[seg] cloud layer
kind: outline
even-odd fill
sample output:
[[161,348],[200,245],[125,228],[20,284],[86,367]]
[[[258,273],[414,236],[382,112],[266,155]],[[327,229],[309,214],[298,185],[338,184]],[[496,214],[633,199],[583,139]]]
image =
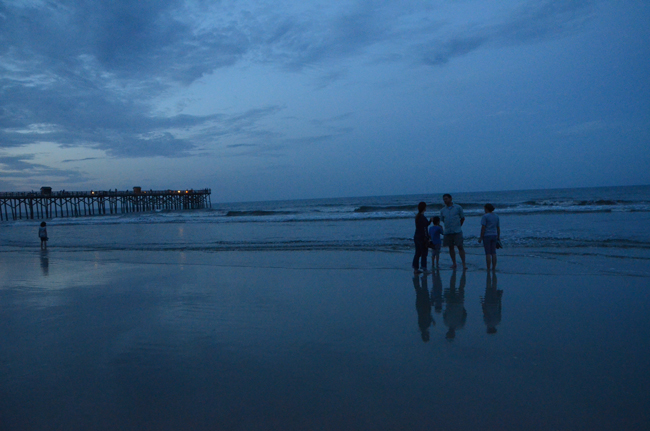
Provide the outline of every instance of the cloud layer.
[[[309,7],[291,3],[221,2],[214,7],[208,2],[115,0],[110,2],[79,1],[57,2],[43,1],[0,3],[0,89],[3,103],[0,109],[0,148],[17,147],[45,139],[66,146],[89,146],[101,149],[112,157],[187,156],[212,139],[205,131],[183,135],[177,131],[218,130],[212,140],[223,134],[242,132],[241,121],[254,121],[269,108],[244,112],[238,119],[217,115],[195,116],[155,116],[151,100],[171,87],[190,84],[205,75],[243,60],[271,64],[296,71],[317,64],[331,65],[341,58],[362,55],[375,45],[386,44],[384,56],[399,45],[401,55],[392,57],[404,60],[404,53],[411,52],[411,60],[434,66],[441,65],[489,44],[523,43],[557,35],[570,29],[584,18],[592,2],[574,0],[534,2],[513,9],[503,22],[462,26],[450,31],[436,19],[437,10],[396,2],[368,2],[350,3],[334,8],[314,3]],[[49,124],[49,129],[33,133],[34,125]]]
[[[186,171],[198,166],[195,160],[223,161],[222,170],[250,168],[309,180],[309,172],[320,172],[315,182],[365,166],[369,178],[382,165],[387,178],[399,178],[413,167],[408,155],[414,145],[424,149],[434,133],[451,148],[464,148],[463,164],[476,137],[529,155],[568,144],[586,148],[595,135],[615,132],[611,124],[625,124],[625,102],[619,102],[618,112],[607,112],[600,100],[638,86],[632,59],[644,57],[621,39],[603,63],[596,64],[597,44],[607,44],[607,26],[618,27],[639,7],[625,1],[626,12],[617,17],[605,16],[614,9],[600,0],[506,0],[498,2],[430,0],[345,1],[265,1],[143,0],[87,1],[15,0],[0,2],[0,176],[18,179],[45,175],[64,183],[85,182],[93,175],[74,169],[96,168],[100,160],[117,165],[131,159],[150,164],[149,182],[156,176],[154,162],[167,167],[172,163]],[[574,56],[584,46],[590,52],[570,66],[559,63],[542,72],[547,53],[562,54],[565,40]],[[55,163],[31,151],[44,147],[62,150]],[[625,28],[637,41],[644,36],[625,22]],[[521,78],[517,88],[502,74]],[[502,115],[478,124],[496,111]],[[493,85],[493,92],[482,94],[485,85]],[[584,37],[594,35],[593,47]],[[636,109],[641,120],[647,111]],[[632,138],[643,139],[644,129]],[[639,122],[628,127],[639,131]]]

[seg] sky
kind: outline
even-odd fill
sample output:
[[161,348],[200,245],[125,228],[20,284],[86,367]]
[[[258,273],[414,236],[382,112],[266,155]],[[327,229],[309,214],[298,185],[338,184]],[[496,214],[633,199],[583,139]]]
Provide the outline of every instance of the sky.
[[650,3],[645,0],[525,0],[225,1],[110,0],[96,1],[0,0],[0,191],[36,191],[42,186],[68,190],[212,188],[212,202],[650,184]]

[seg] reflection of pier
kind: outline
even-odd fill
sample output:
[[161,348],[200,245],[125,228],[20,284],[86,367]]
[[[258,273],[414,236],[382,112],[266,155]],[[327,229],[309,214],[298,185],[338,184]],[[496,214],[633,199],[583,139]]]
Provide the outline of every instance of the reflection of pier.
[[43,187],[40,192],[0,192],[0,220],[33,219],[45,219],[57,217],[74,217],[149,211],[160,210],[181,210],[209,208],[211,204],[210,199],[211,189],[196,190],[185,190],[143,191],[138,187],[134,187],[133,191],[120,191],[116,190],[102,191],[71,192],[67,191],[52,192],[50,188]]

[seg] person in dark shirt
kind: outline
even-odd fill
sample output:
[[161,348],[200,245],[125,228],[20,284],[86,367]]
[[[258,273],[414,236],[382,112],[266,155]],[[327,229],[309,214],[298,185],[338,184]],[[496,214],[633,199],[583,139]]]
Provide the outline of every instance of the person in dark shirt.
[[421,201],[418,205],[418,213],[415,218],[415,224],[416,228],[414,236],[415,248],[415,255],[413,259],[412,266],[415,273],[428,272],[427,267],[428,245],[429,240],[428,235],[427,228],[430,222],[423,213],[426,211],[426,203]]

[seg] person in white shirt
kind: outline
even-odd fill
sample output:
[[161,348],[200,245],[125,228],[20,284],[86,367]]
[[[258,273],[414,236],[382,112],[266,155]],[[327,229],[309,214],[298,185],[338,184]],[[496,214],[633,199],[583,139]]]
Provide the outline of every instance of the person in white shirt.
[[483,242],[486,258],[486,264],[488,272],[491,267],[493,271],[496,269],[497,259],[496,251],[497,247],[497,242],[500,241],[500,228],[499,217],[493,213],[495,207],[489,203],[484,206],[485,216],[484,214],[481,220],[481,231],[478,241],[479,243]]
[[452,262],[452,268],[457,268],[454,246],[458,248],[458,252],[462,261],[463,269],[467,269],[465,258],[465,253],[463,243],[463,235],[461,227],[465,220],[464,213],[462,207],[453,203],[451,194],[443,194],[443,201],[445,205],[440,212],[440,218],[444,225],[444,233],[443,246],[449,247],[449,252]]

